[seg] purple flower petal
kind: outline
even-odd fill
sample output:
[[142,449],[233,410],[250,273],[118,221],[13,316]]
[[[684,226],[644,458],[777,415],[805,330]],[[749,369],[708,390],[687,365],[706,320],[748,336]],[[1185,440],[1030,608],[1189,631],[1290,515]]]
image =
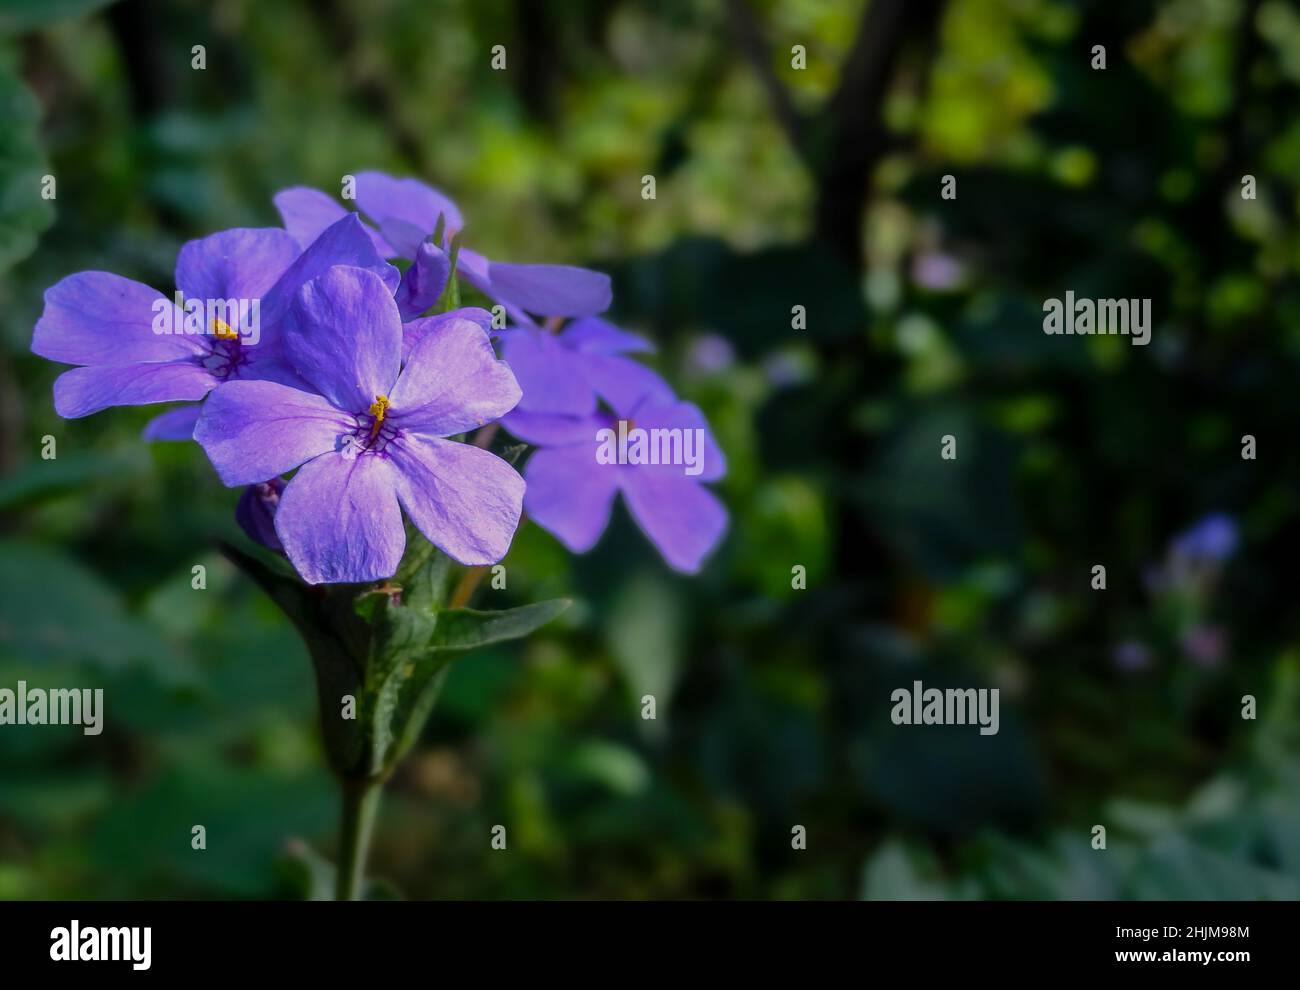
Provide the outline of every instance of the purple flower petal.
[[112,406],[149,404],[162,402],[199,400],[204,397],[217,383],[215,378],[197,362],[151,362],[119,365],[101,365],[75,368],[62,374],[54,383],[54,404],[56,412],[64,418],[79,418]]
[[356,430],[355,420],[337,409],[321,396],[265,381],[231,381],[216,389],[204,404],[193,437],[203,447],[223,483],[229,487],[252,484],[284,473],[308,460],[338,447],[340,437]]
[[648,399],[658,402],[670,402],[676,399],[670,385],[653,370],[638,362],[621,356],[572,352],[571,362],[589,385],[605,402],[621,416],[628,416],[643,401]]
[[525,466],[524,477],[526,482],[525,505],[530,518],[557,538],[572,552],[583,553],[595,545],[608,523],[621,469],[616,465],[596,464],[594,432],[588,435],[592,444],[542,449],[533,453]]
[[525,488],[523,479],[507,462],[483,449],[470,445],[409,433],[389,443],[385,451],[395,469],[397,495],[415,525],[434,545],[463,565],[493,564],[506,555],[518,525]]
[[386,241],[392,245],[397,256],[412,259],[417,256],[421,245],[425,243],[431,232],[402,219],[390,217],[384,220],[381,225],[382,234]]
[[190,404],[171,409],[153,418],[146,425],[142,435],[144,439],[154,441],[187,441],[193,439],[193,434],[201,409],[200,404]]
[[236,508],[236,521],[250,538],[274,551],[283,552],[283,547],[274,528],[274,517],[286,482],[277,477],[266,482],[248,486],[241,495]]
[[305,463],[286,486],[275,515],[275,529],[286,553],[300,575],[310,584],[366,582],[390,577],[395,573],[405,547],[405,533],[394,487],[394,471],[388,459],[366,454],[348,457],[331,451]]
[[400,220],[420,230],[425,237],[434,231],[440,214],[445,217],[445,227],[448,238],[464,226],[462,217],[454,202],[443,193],[414,178],[398,179],[377,171],[365,171],[356,174],[357,204],[382,230],[387,219]]
[[234,228],[185,243],[179,252],[175,268],[175,282],[185,298],[198,300],[261,299],[300,255],[299,245],[289,232],[278,228]]
[[[653,397],[648,397],[635,407],[630,416],[636,428],[693,431],[698,430],[702,445],[700,460],[701,473],[688,476],[693,482],[707,482],[722,478],[726,471],[725,456],[716,442],[708,423],[700,409],[692,403],[678,401],[662,403]],[[683,465],[638,465],[637,470],[667,473],[680,477],[684,476]]]
[[450,259],[442,250],[431,243],[423,243],[418,246],[415,259],[404,274],[395,297],[403,322],[418,317],[436,303],[446,287],[451,271]]
[[365,412],[379,395],[388,395],[397,380],[401,361],[402,327],[395,300],[381,279],[370,271],[352,267],[336,266],[303,286],[288,313],[283,330],[285,354],[294,369],[337,408],[355,413]]
[[518,328],[502,336],[503,355],[513,370],[523,393],[520,406],[531,412],[584,416],[593,412],[596,406],[596,398],[579,365],[580,356],[564,347],[553,335],[545,331],[526,328]]
[[146,285],[107,272],[87,271],[67,276],[46,291],[44,310],[33,331],[32,352],[48,359],[69,364],[128,364],[147,361],[159,362],[190,358],[206,352],[201,337],[172,333],[154,333],[155,315],[166,314],[167,327],[183,328],[185,314],[166,297]]
[[497,358],[487,334],[478,324],[466,319],[441,320],[437,327],[427,333],[412,351],[408,361],[390,395],[392,423],[400,430],[444,437],[468,431],[502,416],[518,403],[521,392],[509,366]]
[[272,198],[273,203],[280,215],[285,228],[304,251],[325,230],[349,212],[326,192],[310,187],[298,186],[284,189],[276,193]]
[[546,316],[577,317],[598,314],[608,309],[612,299],[611,281],[609,275],[573,266],[529,264],[513,264],[492,261],[488,266],[489,287],[486,291],[489,296],[503,303],[510,304],[531,313]]
[[716,546],[727,528],[727,513],[720,501],[708,489],[684,477],[639,469],[619,473],[619,481],[632,516],[669,565],[681,572],[696,573],[704,559]]
[[364,226],[356,214],[349,213],[319,236],[281,277],[263,299],[261,307],[263,330],[261,347],[276,346],[275,330],[302,286],[337,265],[347,265],[368,270],[382,279],[390,294],[396,291],[400,281],[400,272],[381,258],[370,239]]
[[560,446],[576,444],[594,444],[598,430],[611,427],[611,417],[599,413],[582,417],[574,417],[545,413],[536,413],[516,408],[502,418],[502,425],[517,438],[528,443],[545,446]]
[[653,352],[654,346],[641,336],[625,331],[603,319],[596,317],[587,317],[575,320],[566,325],[558,337],[570,349],[589,353],[609,355],[636,352]]
[[523,309],[507,300],[499,298],[491,283],[489,272],[489,261],[485,256],[462,245],[458,250],[456,274],[460,281],[469,285],[493,301],[501,303],[514,323],[524,326],[536,328],[538,323]]
[[[277,193],[272,200],[281,216],[285,227],[303,250],[310,246],[326,229],[350,212],[326,193],[310,187],[291,187]],[[367,226],[366,230],[378,254],[386,259],[397,254],[380,234]]]
[[492,317],[486,310],[474,307],[465,307],[440,314],[408,321],[403,323],[403,361],[405,362],[416,345],[426,336],[448,321],[466,319],[481,327],[487,333],[492,334]]
[[457,267],[457,275],[463,278],[482,293],[490,295],[489,261],[485,256],[462,245],[458,250]]
[[264,342],[258,345],[242,345],[242,363],[235,368],[231,380],[248,380],[271,381],[301,391],[313,391],[312,386],[301,377],[289,364],[278,341],[274,343]]

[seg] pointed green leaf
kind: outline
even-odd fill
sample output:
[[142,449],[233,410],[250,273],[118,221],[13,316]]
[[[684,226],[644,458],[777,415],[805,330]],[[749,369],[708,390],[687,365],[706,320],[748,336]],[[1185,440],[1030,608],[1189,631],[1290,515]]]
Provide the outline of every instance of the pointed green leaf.
[[391,766],[390,751],[406,725],[402,699],[410,681],[420,682],[430,676],[435,663],[428,649],[437,621],[437,615],[412,608],[389,604],[377,613],[374,624],[373,650],[366,673],[366,699],[364,718],[370,730],[368,774],[378,775]]
[[571,599],[554,599],[542,602],[505,610],[483,611],[465,608],[449,609],[441,612],[431,643],[437,651],[456,651],[469,650],[526,636],[553,619],[570,606]]

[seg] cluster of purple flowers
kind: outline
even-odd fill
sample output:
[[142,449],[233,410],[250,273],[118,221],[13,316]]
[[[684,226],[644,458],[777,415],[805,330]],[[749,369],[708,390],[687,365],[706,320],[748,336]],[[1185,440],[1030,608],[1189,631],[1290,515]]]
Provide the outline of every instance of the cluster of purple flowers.
[[[599,318],[612,302],[609,278],[574,266],[497,263],[461,244],[462,213],[447,196],[417,180],[364,171],[355,177],[356,203],[365,219],[316,189],[290,188],[274,197],[285,228],[231,229],[185,244],[176,261],[174,298],[110,272],[77,272],[49,288],[31,345],[37,355],[74,366],[54,383],[54,408],[64,418],[81,417],[112,406],[183,402],[148,423],[147,438],[198,441],[226,486],[246,486],[235,515],[250,535],[285,554],[308,583],[377,581],[394,575],[406,547],[402,511],[429,541],[462,565],[492,564],[505,556],[524,512],[576,553],[590,549],[605,531],[616,493],[622,492],[632,516],[672,567],[695,572],[727,529],[726,509],[702,483],[722,477],[726,463],[698,407],[679,400],[664,380],[628,355],[651,350],[648,342]],[[597,456],[599,433],[615,428],[673,440],[698,438],[694,470],[657,456],[610,461]],[[521,477],[510,464],[479,446],[454,440],[494,421],[536,447]],[[452,273],[498,305],[512,322],[496,333],[491,313],[477,307],[426,314],[444,298]],[[191,303],[233,302],[232,312],[258,314],[255,338],[220,317],[194,322]]]

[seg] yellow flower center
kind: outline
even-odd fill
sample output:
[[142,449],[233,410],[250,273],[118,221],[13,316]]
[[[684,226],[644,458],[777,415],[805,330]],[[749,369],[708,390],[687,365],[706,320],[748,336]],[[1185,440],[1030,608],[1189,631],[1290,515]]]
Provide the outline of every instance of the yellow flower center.
[[237,331],[231,327],[224,321],[219,318],[213,318],[211,326],[214,333],[218,338],[227,340],[238,339],[239,335]]
[[374,402],[369,408],[368,412],[373,418],[370,434],[370,440],[373,441],[377,436],[384,420],[390,403],[388,397],[384,395],[377,395]]

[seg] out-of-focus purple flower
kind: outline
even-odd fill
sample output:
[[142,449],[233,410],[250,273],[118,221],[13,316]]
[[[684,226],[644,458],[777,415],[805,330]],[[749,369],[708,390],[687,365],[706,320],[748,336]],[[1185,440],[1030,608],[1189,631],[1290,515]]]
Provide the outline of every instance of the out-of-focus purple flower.
[[249,485],[242,493],[236,508],[236,520],[248,536],[255,541],[277,552],[284,552],[274,527],[274,518],[285,483],[281,478],[277,477],[264,482]]
[[[723,477],[726,463],[700,410],[692,404],[647,394],[629,406],[611,403],[615,411],[571,416],[515,410],[502,421],[512,434],[539,447],[525,465],[525,506],[531,518],[577,554],[591,549],[606,529],[616,493],[621,492],[635,521],[672,568],[693,574],[719,542],[727,527],[727,512],[719,500],[702,484]],[[637,429],[643,437],[671,436],[654,431],[675,431],[681,442],[693,444],[698,463],[632,463],[621,455],[612,461],[602,455],[602,443],[609,443],[612,436],[631,437]]]
[[[89,271],[68,276],[46,291],[44,310],[33,332],[32,351],[51,360],[79,366],[62,374],[54,383],[54,409],[65,418],[82,417],[112,406],[200,400],[220,383],[236,380],[262,380],[302,386],[301,380],[284,357],[279,325],[298,288],[337,263],[368,269],[395,291],[400,273],[380,258],[357,217],[340,219],[300,254],[296,240],[277,228],[227,230],[183,245],[176,263],[175,282],[184,302],[198,301],[208,313],[210,304],[234,299],[245,305],[257,301],[257,334],[247,336],[221,321],[188,331],[184,309],[149,286],[107,272]],[[193,410],[170,410],[150,423],[145,434],[154,439],[189,439],[194,421]]]
[[[608,275],[572,266],[504,263],[494,261],[462,245],[458,254],[458,275],[488,297],[502,304],[516,321],[531,323],[530,315],[565,317],[591,316],[607,310],[611,299],[611,284]],[[415,261],[416,265],[432,266],[437,255],[447,250],[455,234],[464,226],[462,215],[453,201],[442,192],[413,178],[397,178],[375,171],[356,173],[356,202],[362,212],[379,228],[371,234],[388,246],[392,253]],[[310,243],[323,227],[346,211],[321,191],[305,187],[295,187],[281,191],[273,198],[288,231],[301,243]],[[434,232],[441,216],[444,227],[443,239],[421,258],[421,247]]]
[[807,353],[795,350],[783,350],[769,356],[763,363],[763,370],[769,382],[776,388],[787,388],[807,383],[813,376],[813,362]]
[[600,399],[615,408],[630,408],[648,394],[664,399],[672,398],[672,390],[663,379],[647,367],[624,356],[628,353],[653,350],[643,338],[622,330],[604,320],[593,317],[572,321],[558,334],[530,326],[515,327],[501,334],[502,353],[517,377],[523,394],[518,408],[532,412],[574,416],[593,415]]
[[949,291],[958,287],[964,279],[964,268],[956,258],[938,251],[931,251],[914,256],[911,273],[914,284],[933,291]]
[[1150,663],[1150,652],[1146,645],[1140,641],[1129,639],[1116,645],[1112,654],[1113,663],[1118,669],[1128,672],[1136,672],[1146,669]]
[[226,486],[254,484],[299,467],[281,494],[273,528],[291,562],[308,583],[371,581],[394,574],[405,547],[402,508],[430,542],[464,565],[496,563],[508,549],[520,517],[525,482],[505,461],[475,446],[445,440],[505,415],[518,402],[520,391],[509,368],[498,360],[482,327],[465,319],[444,321],[422,337],[402,366],[403,327],[390,288],[373,272],[339,265],[302,286],[289,309],[282,334],[285,355],[312,392],[269,381],[230,381],[217,388],[205,402],[195,434]]
[[729,340],[719,334],[709,333],[697,337],[689,346],[685,359],[685,372],[693,377],[702,378],[717,374],[731,367],[735,359],[735,349]]
[[1186,631],[1181,638],[1181,645],[1187,658],[1196,665],[1208,668],[1217,667],[1222,661],[1226,653],[1226,636],[1224,631],[1217,626],[1196,625]]
[[1239,537],[1236,521],[1227,513],[1213,513],[1204,517],[1186,530],[1176,536],[1171,543],[1171,553],[1190,561],[1222,564],[1235,552]]

